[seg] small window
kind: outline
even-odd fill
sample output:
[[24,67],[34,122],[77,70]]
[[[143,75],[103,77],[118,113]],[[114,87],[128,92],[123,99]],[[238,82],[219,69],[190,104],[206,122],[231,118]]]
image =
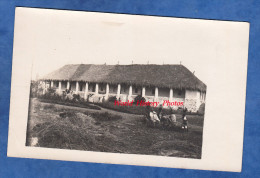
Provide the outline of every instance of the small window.
[[95,92],[95,88],[93,84],[92,87],[92,92]]
[[123,92],[126,92],[126,87],[123,87]]
[[56,82],[56,87],[59,87],[59,82]]
[[104,89],[102,85],[100,88],[100,91],[103,91]]
[[135,88],[135,93],[138,93],[138,88]]

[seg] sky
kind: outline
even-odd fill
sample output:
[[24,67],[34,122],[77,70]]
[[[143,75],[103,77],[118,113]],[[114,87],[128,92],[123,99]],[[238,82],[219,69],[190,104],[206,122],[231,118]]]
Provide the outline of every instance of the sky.
[[220,21],[191,19],[129,15],[102,13],[72,11],[37,9],[30,9],[30,11],[21,13],[15,17],[20,20],[15,25],[15,42],[21,43],[24,47],[22,52],[25,53],[26,59],[33,61],[32,68],[32,78],[35,79],[37,75],[41,77],[67,64],[106,64],[110,65],[121,64],[158,64],[180,64],[184,65],[200,79],[205,83],[210,72],[214,72],[214,64],[221,58],[229,58],[228,53],[222,52],[231,45],[238,34],[233,32],[236,22],[233,23]]

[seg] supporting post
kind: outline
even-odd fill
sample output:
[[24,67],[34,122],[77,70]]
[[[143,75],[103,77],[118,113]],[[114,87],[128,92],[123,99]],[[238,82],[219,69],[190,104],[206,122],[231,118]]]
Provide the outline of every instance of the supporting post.
[[52,80],[51,82],[51,88],[53,88],[53,84],[54,84]]
[[106,88],[105,100],[108,100],[109,92],[109,83],[108,85],[107,83]]
[[98,95],[98,91],[99,89],[98,90],[98,86],[99,88],[98,83],[96,83],[95,94]]
[[155,87],[155,94],[154,98],[155,96],[155,101],[157,101],[158,97],[158,87]]
[[68,80],[67,82],[67,90],[69,90],[70,86],[70,82]]
[[118,84],[117,95],[117,99],[119,99],[120,98],[121,86],[122,85]]
[[145,87],[142,87],[142,97],[145,97]]
[[76,89],[75,93],[78,94],[79,86],[79,82],[76,82]]
[[86,100],[87,99],[88,91],[88,83],[86,82],[85,90],[84,95],[84,99]]
[[61,94],[61,81],[59,81],[59,85],[58,90],[59,94]]
[[132,85],[129,86],[129,91],[128,100],[130,100],[132,96]]
[[46,82],[44,80],[42,83],[43,91],[43,96],[46,92]]
[[171,87],[169,95],[169,100],[172,101],[173,97],[173,89]]

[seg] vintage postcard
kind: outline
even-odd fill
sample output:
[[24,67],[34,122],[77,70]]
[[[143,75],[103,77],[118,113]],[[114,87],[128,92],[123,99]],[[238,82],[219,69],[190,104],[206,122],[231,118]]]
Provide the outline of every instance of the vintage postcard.
[[28,8],[16,7],[11,93],[8,150],[8,156],[17,157],[120,164],[227,171],[241,171],[246,88],[247,61],[249,36],[249,22],[239,22],[160,17],[119,14]]

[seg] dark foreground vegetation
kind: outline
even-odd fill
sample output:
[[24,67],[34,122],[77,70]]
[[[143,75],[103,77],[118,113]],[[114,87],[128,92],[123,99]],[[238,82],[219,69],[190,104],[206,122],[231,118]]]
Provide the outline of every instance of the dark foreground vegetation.
[[90,104],[87,102],[81,102],[79,101],[75,102],[68,100],[61,100],[51,99],[39,98],[39,101],[46,103],[55,104],[65,105],[68,106],[72,106],[91,109],[97,110],[101,110],[101,108],[92,104]]
[[143,123],[143,116],[113,111],[113,110],[104,109],[98,110],[90,109],[39,102],[41,101],[35,98],[30,100],[30,107],[27,130],[27,138],[26,145],[31,146],[66,149],[82,150],[119,153],[156,155],[182,157],[194,158],[201,159],[203,116],[195,115],[188,115],[189,127],[189,132],[184,134],[178,126],[181,124],[181,116],[177,114],[177,128],[172,128],[152,127]]

